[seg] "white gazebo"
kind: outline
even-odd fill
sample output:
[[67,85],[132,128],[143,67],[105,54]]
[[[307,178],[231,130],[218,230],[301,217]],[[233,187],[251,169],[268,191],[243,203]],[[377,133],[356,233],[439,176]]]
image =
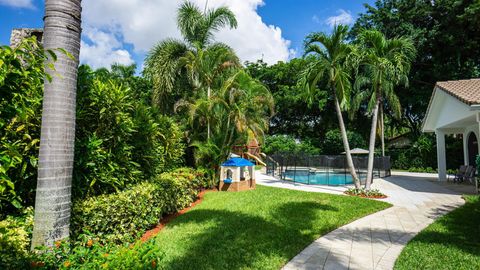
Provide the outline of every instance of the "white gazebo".
[[422,127],[423,132],[435,133],[437,141],[437,156],[439,180],[444,182],[447,178],[446,169],[445,135],[452,134],[463,134],[464,161],[465,165],[475,165],[475,159],[480,150],[478,139],[480,135],[480,79],[471,79],[469,80],[464,80],[437,82],[432,95]]

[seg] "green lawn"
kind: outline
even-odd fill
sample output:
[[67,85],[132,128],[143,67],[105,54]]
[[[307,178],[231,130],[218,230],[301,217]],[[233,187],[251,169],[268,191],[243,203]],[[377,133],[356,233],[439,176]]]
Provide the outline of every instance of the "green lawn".
[[408,243],[397,260],[395,265],[395,269],[480,269],[480,200],[478,196],[465,196],[466,204],[463,206],[440,218],[421,232]]
[[155,238],[151,239],[152,243],[134,246],[134,254],[155,253],[158,258],[157,265],[160,269],[278,269],[318,237],[358,218],[389,207],[387,203],[354,197],[305,192],[258,186],[256,190],[236,193],[221,192],[207,193],[202,203],[190,211],[171,222]]

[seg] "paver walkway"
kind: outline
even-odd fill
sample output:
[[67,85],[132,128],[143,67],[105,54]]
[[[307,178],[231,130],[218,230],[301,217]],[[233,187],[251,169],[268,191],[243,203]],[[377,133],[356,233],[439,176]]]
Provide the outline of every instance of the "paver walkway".
[[[289,262],[283,269],[287,270],[294,269],[392,269],[396,259],[407,242],[436,219],[440,216],[465,203],[460,194],[454,192],[447,188],[415,174],[405,174],[403,175],[395,175],[385,179],[375,179],[374,186],[389,196],[385,201],[392,203],[393,207],[373,214],[355,221],[337,229],[319,238],[306,248]],[[258,183],[288,188],[288,183],[275,183],[272,179],[263,177]],[[310,187],[305,187],[310,191],[324,192]],[[298,185],[294,185],[293,189],[301,189]],[[330,193],[335,193],[329,189]]]

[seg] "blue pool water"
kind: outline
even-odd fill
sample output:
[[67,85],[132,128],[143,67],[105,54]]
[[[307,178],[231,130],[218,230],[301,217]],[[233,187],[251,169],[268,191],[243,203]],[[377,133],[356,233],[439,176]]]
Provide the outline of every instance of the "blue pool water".
[[299,171],[288,171],[283,174],[287,180],[291,180],[300,183],[308,184],[329,185],[335,186],[342,185],[352,184],[353,182],[351,175],[347,174],[332,173],[322,172],[317,172],[311,173]]

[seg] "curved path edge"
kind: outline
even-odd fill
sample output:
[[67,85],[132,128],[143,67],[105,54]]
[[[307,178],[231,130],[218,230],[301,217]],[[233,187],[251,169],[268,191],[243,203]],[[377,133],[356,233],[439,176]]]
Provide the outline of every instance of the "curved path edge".
[[[359,219],[335,230],[319,238],[307,247],[284,266],[283,270],[300,269],[393,269],[395,261],[409,240],[439,217],[464,204],[461,194],[435,182],[433,178],[427,178],[421,175],[404,173],[400,175],[396,175],[383,179],[375,179],[373,187],[379,189],[390,197],[384,200],[394,205],[389,208]],[[319,188],[290,184],[283,181],[276,182],[270,176],[258,175],[257,179],[258,184],[301,190],[342,194],[342,188]]]

